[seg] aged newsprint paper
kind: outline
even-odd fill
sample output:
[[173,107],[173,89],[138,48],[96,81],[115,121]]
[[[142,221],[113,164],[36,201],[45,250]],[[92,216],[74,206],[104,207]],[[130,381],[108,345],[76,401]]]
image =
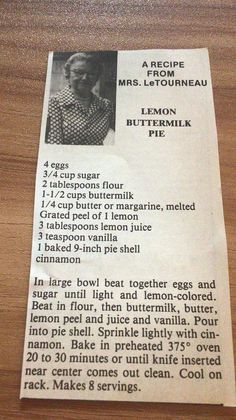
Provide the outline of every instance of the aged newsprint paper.
[[20,398],[85,399],[201,403],[235,405],[235,390],[226,244],[221,194],[216,129],[208,53],[206,49],[190,50],[158,50],[50,53],[49,57],[36,181],[32,255]]

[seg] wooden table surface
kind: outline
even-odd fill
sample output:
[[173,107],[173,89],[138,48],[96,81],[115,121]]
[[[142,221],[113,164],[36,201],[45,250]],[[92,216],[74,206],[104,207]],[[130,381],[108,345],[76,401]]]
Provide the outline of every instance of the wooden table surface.
[[0,49],[1,53],[0,68],[0,85],[1,107],[0,121],[1,171],[1,266],[0,297],[1,301],[0,382],[0,419],[18,418],[23,419],[134,419],[225,418],[236,417],[236,409],[202,405],[145,403],[36,400],[19,400],[20,377],[23,346],[30,260],[35,176],[48,50],[105,50],[163,48],[186,48],[209,47],[219,143],[221,175],[229,257],[229,266],[234,337],[236,334],[236,288],[235,284],[236,266],[235,254],[236,250],[236,198],[235,177],[236,155],[235,150],[236,80],[235,76],[236,60],[236,2],[232,0],[158,0],[154,1],[116,0],[87,1],[43,0],[1,0],[0,5]]

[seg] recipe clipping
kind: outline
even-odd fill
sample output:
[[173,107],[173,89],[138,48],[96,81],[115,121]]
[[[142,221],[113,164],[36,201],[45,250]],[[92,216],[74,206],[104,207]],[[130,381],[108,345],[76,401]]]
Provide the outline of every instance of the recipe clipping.
[[36,180],[32,251],[20,398],[37,398],[201,403],[235,405],[235,386],[226,244],[221,193],[217,139],[209,61],[207,49],[183,50],[91,51],[54,52],[49,54]]

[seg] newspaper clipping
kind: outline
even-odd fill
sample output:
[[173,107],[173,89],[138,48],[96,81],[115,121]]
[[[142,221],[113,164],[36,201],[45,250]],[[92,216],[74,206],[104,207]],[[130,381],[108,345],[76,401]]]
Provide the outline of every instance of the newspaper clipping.
[[32,253],[21,387],[21,398],[81,399],[201,403],[235,405],[235,390],[226,243],[223,216],[216,130],[208,53],[206,49],[186,50],[90,51],[57,52],[49,55],[36,182]]

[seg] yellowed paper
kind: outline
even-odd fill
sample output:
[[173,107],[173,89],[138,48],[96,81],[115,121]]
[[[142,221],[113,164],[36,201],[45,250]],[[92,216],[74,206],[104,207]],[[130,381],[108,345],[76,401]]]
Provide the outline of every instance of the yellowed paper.
[[208,54],[206,49],[190,50],[152,50],[91,53],[87,54],[51,53],[49,57],[36,183],[32,255],[20,398],[45,398],[201,403],[235,405],[235,391],[226,245],[221,196],[216,129]]

